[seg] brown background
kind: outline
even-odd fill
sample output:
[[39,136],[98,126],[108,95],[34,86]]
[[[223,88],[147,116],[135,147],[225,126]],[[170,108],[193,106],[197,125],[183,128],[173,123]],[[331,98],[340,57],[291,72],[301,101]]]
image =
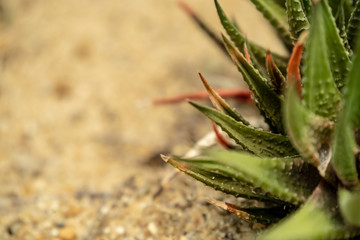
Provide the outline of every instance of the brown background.
[[[233,198],[211,190],[183,175],[176,178],[158,198],[152,199],[162,179],[172,171],[171,167],[165,165],[159,157],[160,153],[184,154],[194,142],[211,129],[210,122],[186,104],[154,107],[149,104],[152,99],[200,90],[201,86],[196,73],[200,70],[214,86],[229,87],[241,84],[240,77],[233,65],[191,21],[177,5],[175,0],[110,0],[106,1],[84,0],[2,0],[0,32],[0,235],[1,239],[231,239],[252,236],[243,222],[207,204],[207,198],[227,199],[234,202]],[[249,38],[265,46],[284,53],[272,31],[247,0],[229,0],[220,2],[229,15],[236,16],[237,23]],[[206,0],[187,1],[211,27],[219,33],[221,29],[212,1]]]

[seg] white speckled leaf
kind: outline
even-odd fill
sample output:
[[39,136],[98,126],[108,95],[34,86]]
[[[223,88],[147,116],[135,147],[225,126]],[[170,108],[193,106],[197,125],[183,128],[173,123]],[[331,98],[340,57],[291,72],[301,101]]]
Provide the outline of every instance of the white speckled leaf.
[[[169,158],[165,160],[185,173],[186,173],[208,185],[216,189],[238,196],[266,201],[271,201],[281,203],[286,203],[298,204],[304,202],[311,193],[321,178],[317,173],[317,169],[306,163],[300,159],[284,158],[260,158],[244,153],[232,151],[212,151],[209,157],[188,159],[178,158]],[[311,177],[311,182],[307,179]],[[305,180],[304,176],[307,176]]]
[[340,93],[335,83],[332,71],[340,71],[340,65],[336,65],[336,69],[332,69],[331,59],[332,51],[327,39],[333,37],[329,32],[327,21],[333,20],[333,18],[329,18],[329,9],[325,1],[321,1],[321,2],[313,6],[312,24],[310,29],[310,33],[305,48],[305,65],[303,83],[303,97],[305,105],[309,110],[316,114],[331,120],[335,119],[339,110],[341,97]]
[[[215,4],[221,24],[232,41],[239,51],[242,51],[244,43],[247,41],[246,38],[229,19],[219,4],[217,0],[215,0]],[[253,53],[257,61],[261,63],[264,62],[266,54],[266,49],[250,41],[246,42]],[[274,54],[274,60],[281,70],[286,70],[287,61],[288,60],[283,57]]]
[[358,184],[358,174],[356,166],[355,154],[357,150],[355,140],[354,129],[360,126],[360,95],[359,91],[360,87],[360,39],[358,39],[358,45],[354,53],[352,66],[347,79],[347,84],[344,90],[344,107],[340,113],[338,123],[335,130],[335,135],[333,143],[333,154],[332,163],[338,176],[344,184],[349,186]]
[[263,77],[258,70],[253,67],[246,59],[243,54],[236,49],[227,38],[223,36],[224,43],[229,53],[238,69],[243,76],[244,79],[248,85],[250,90],[253,92],[256,104],[261,113],[264,117],[266,121],[274,132],[284,133],[284,130],[281,118],[281,107],[282,101],[278,94],[273,90],[267,82],[268,80]]
[[270,0],[250,0],[263,15],[265,18],[269,20],[269,21],[278,32],[283,41],[289,46],[293,45],[292,44],[291,35],[289,31],[289,26],[287,20],[286,10],[278,5],[274,2]]
[[297,40],[301,33],[303,31],[309,28],[309,23],[306,14],[305,10],[303,9],[303,5],[301,0],[286,0],[286,5],[288,20],[290,30],[292,38],[295,42]]
[[258,156],[265,157],[280,157],[297,156],[298,154],[296,150],[292,146],[288,138],[285,136],[264,131],[260,129],[256,129],[250,126],[244,125],[243,123],[236,121],[232,118],[212,108],[206,107],[193,102],[189,102],[196,108],[222,128],[225,132],[239,144],[249,151],[253,153]]

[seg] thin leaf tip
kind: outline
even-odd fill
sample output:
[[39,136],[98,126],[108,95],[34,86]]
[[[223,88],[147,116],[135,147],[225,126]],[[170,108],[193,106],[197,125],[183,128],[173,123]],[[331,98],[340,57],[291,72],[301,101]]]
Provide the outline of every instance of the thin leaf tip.
[[161,159],[162,158],[164,162],[168,163],[171,158],[171,157],[161,154],[160,155]]

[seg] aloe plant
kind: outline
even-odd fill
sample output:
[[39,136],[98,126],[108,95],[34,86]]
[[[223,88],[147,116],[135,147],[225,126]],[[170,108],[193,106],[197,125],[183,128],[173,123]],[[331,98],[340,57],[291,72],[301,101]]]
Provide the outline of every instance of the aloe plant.
[[211,108],[194,102],[189,103],[214,122],[236,142],[237,146],[225,149],[217,147],[206,150],[201,156],[190,158],[163,156],[165,161],[187,174],[213,188],[235,196],[259,201],[263,207],[253,208],[238,206],[213,200],[212,203],[249,221],[261,224],[265,229],[259,235],[259,239],[349,239],[360,235],[360,186],[359,181],[360,161],[359,156],[360,130],[360,40],[357,36],[360,28],[360,1],[338,0],[250,0],[277,31],[287,48],[292,50],[291,58],[287,59],[271,53],[262,47],[246,39],[244,35],[226,15],[217,0],[214,1],[221,22],[228,36],[222,36],[224,46],[252,93],[255,104],[269,127],[269,131],[254,127],[209,86],[204,77],[200,75],[215,108]]

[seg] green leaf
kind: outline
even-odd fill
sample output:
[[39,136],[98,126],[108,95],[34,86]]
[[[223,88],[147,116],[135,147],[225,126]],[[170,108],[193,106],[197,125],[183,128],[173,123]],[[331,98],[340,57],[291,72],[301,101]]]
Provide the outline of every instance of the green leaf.
[[190,159],[175,157],[162,156],[163,160],[168,163],[199,181],[217,190],[239,197],[261,201],[285,204],[282,200],[275,198],[263,191],[259,188],[254,186],[233,169],[218,161],[208,158],[194,158]]
[[339,214],[337,210],[336,199],[336,195],[334,191],[324,184],[320,184],[318,188],[314,192],[310,199],[294,213],[272,228],[264,233],[260,238],[262,240],[293,240],[304,239],[319,240],[346,239],[355,236],[360,233],[360,230],[345,226],[344,225],[339,218]]
[[354,48],[354,46],[358,32],[359,32],[360,24],[360,1],[356,1],[356,4],[354,9],[350,17],[349,22],[347,26],[347,35],[348,41],[351,47]]
[[[246,42],[244,44],[244,54],[246,57],[246,50],[250,57],[250,62],[254,68],[258,69],[260,74],[265,78],[267,78],[267,73],[264,64],[260,64],[253,51],[248,40],[246,40]],[[264,62],[263,60],[262,63]]]
[[247,150],[259,156],[266,157],[277,157],[294,156],[298,155],[296,151],[292,146],[288,138],[282,135],[276,134],[253,128],[253,127],[244,125],[243,123],[235,121],[234,119],[214,109],[197,104],[193,102],[190,102],[191,104],[221,127],[225,132],[239,144],[243,146]]
[[360,200],[360,192],[356,191],[352,192],[345,189],[341,189],[338,194],[340,211],[345,221],[351,225],[355,226],[360,227],[360,210],[359,206]]
[[[304,107],[301,103],[299,98],[297,95],[296,86],[292,83],[286,93],[283,110],[284,114],[284,122],[289,137],[295,148],[300,152],[304,159],[315,166],[319,167],[321,175],[325,176],[325,170],[330,160],[329,149],[329,143],[331,139],[328,138],[329,132],[332,129],[333,123],[328,121],[327,120],[315,115]],[[328,146],[328,148],[324,150],[324,146]]]
[[[303,207],[288,219],[277,226],[269,232],[259,239],[264,240],[271,240],[276,239],[281,240],[304,239],[309,239],[313,240],[318,239],[330,239],[329,232],[335,231],[335,227],[337,225],[331,221],[331,217],[326,214],[323,210],[318,208],[315,204],[311,202],[307,202]],[[336,230],[339,231],[339,227],[337,227]]]
[[281,7],[285,6],[285,4],[286,0],[275,0],[273,1]]
[[[247,41],[245,37],[238,29],[230,20],[226,15],[225,13],[219,4],[217,0],[214,0],[218,15],[221,23],[226,32],[238,50],[242,52],[243,47],[245,42]],[[248,45],[251,50],[256,58],[258,62],[263,62],[265,58],[266,54],[266,50],[258,45],[250,41],[248,41]],[[274,60],[281,70],[286,70],[287,60],[286,58],[279,56],[275,54],[274,56]]]
[[226,15],[225,13],[219,4],[217,0],[215,0],[215,4],[220,21],[222,25],[231,39],[234,43],[236,47],[240,50],[243,48],[243,44],[245,43],[246,39],[243,34],[239,31]]
[[344,11],[344,16],[345,24],[348,24],[349,20],[350,17],[353,10],[353,6],[352,5],[356,0],[355,1],[351,0],[327,0],[331,10],[332,14],[336,19],[339,15],[339,10],[342,8]]
[[286,0],[286,5],[288,20],[290,30],[291,34],[293,40],[296,41],[300,35],[302,31],[307,30],[309,27],[309,23],[306,14],[305,10],[303,9],[303,5],[301,0]]
[[332,14],[334,16],[336,16],[339,11],[339,9],[341,5],[341,2],[344,0],[327,0],[329,6]]
[[360,93],[359,95],[360,83],[359,79],[360,77],[360,39],[358,39],[358,45],[353,56],[353,64],[347,79],[347,84],[344,90],[344,106],[339,116],[339,120],[335,130],[335,135],[333,143],[333,154],[332,163],[338,176],[344,184],[350,186],[358,184],[358,175],[356,167],[355,156],[354,156],[357,150],[356,145],[354,131],[355,128],[359,127],[360,123]]
[[343,7],[344,11],[345,25],[347,26],[349,22],[349,20],[354,9],[353,3],[355,6],[356,3],[354,3],[356,1],[350,0],[342,0]]
[[[340,10],[341,9],[342,9],[344,13],[344,20],[346,25],[348,24],[349,20],[350,17],[353,10],[353,5],[352,7],[353,1],[354,0],[327,0],[332,14],[335,18],[337,20],[340,15],[339,16]],[[340,27],[339,24],[338,26]]]
[[[341,98],[340,93],[335,84],[332,73],[330,56],[332,55],[331,45],[328,45],[328,38],[332,38],[331,41],[336,41],[330,33],[327,21],[332,22],[336,32],[336,27],[328,7],[325,0],[313,6],[312,23],[308,40],[307,40],[305,56],[305,66],[303,82],[303,96],[305,104],[308,109],[316,114],[326,118],[335,119],[340,106],[339,106]],[[332,71],[339,71],[341,66],[340,64]]]
[[274,27],[278,32],[280,36],[284,42],[288,46],[292,46],[291,33],[290,35],[287,19],[287,17],[285,9],[281,7],[274,2],[270,0],[250,0],[263,15]]
[[[326,51],[329,53],[328,56],[330,63],[331,71],[336,84],[339,90],[343,89],[345,79],[347,75],[349,67],[351,63],[346,49],[338,31],[335,20],[328,5],[326,0],[322,0],[315,8],[315,15],[319,15],[314,18],[318,19],[313,21],[312,25],[323,25],[324,34],[327,45]],[[323,20],[318,20],[320,18]]]
[[312,5],[311,0],[302,0],[302,3],[303,9],[307,17],[307,19],[310,19],[311,15],[311,11]]
[[360,37],[357,40],[357,46],[354,53],[352,61],[352,66],[346,80],[347,82],[346,87],[344,91],[344,103],[343,114],[347,120],[348,120],[352,127],[360,127],[360,95],[359,91],[360,87],[360,80],[359,82],[360,76]]
[[231,205],[233,208],[238,210],[239,211],[249,214],[250,220],[251,222],[255,222],[267,225],[275,223],[279,221],[287,215],[288,215],[293,208],[289,207],[285,205],[285,206],[266,207],[262,208],[256,207],[242,207]]
[[249,88],[253,93],[255,98],[255,102],[262,115],[265,117],[265,120],[269,125],[272,130],[276,132],[282,133],[284,132],[281,117],[281,106],[282,100],[277,94],[269,85],[264,77],[262,77],[258,70],[253,67],[245,58],[231,43],[228,39],[223,36],[224,43],[231,57],[241,73]]
[[235,170],[235,172],[244,178],[255,187],[258,187],[278,199],[295,204],[303,203],[311,193],[318,183],[320,179],[316,168],[311,165],[306,163],[299,158],[261,158],[249,155],[249,154],[232,151],[213,151],[209,154],[211,158],[228,167]]
[[275,91],[278,95],[281,95],[286,84],[286,80],[284,76],[279,69],[272,59],[270,52],[268,52],[266,58],[266,69],[270,79],[274,87]]
[[354,155],[356,151],[356,146],[355,137],[351,127],[347,125],[347,120],[343,117],[341,117],[335,129],[335,136],[333,142],[333,156],[331,160],[332,164],[337,175],[345,186],[353,186],[358,184],[358,174],[356,168],[356,164]]
[[335,18],[336,18],[336,24],[338,27],[340,36],[348,53],[352,53],[351,47],[350,46],[348,42],[346,30],[345,15],[344,9],[344,5],[342,4],[341,4],[338,10],[338,12]]

